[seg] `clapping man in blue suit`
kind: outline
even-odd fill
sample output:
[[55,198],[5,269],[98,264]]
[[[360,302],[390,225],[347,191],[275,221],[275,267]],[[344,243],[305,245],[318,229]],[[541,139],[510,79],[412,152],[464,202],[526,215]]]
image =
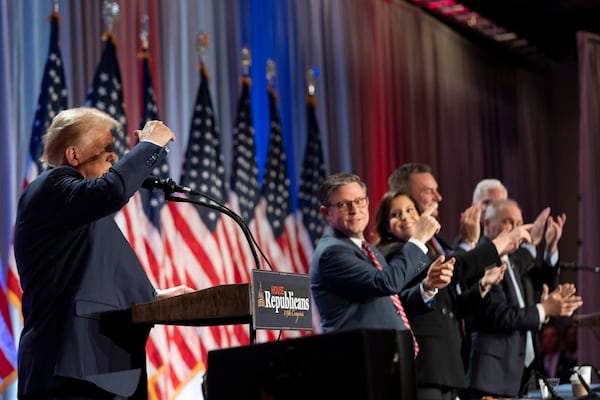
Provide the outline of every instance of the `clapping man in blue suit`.
[[23,290],[22,307],[24,326],[20,341],[18,359],[19,399],[147,399],[147,387],[145,345],[151,327],[132,324],[130,308],[134,303],[151,301],[158,297],[185,293],[192,290],[184,286],[157,291],[151,284],[135,254],[113,219],[113,214],[124,206],[156,165],[165,157],[167,143],[175,139],[172,131],[160,121],[150,121],[137,133],[140,142],[118,162],[113,147],[112,129],[120,125],[113,118],[93,108],[80,107],[61,112],[53,120],[44,138],[44,158],[49,167],[26,188],[19,201],[14,234],[15,256]]

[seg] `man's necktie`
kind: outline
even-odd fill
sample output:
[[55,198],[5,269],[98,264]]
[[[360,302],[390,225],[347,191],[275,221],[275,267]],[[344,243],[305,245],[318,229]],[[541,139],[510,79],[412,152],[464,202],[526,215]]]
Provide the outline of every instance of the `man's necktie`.
[[430,242],[438,255],[445,255],[446,253],[440,243],[436,238],[435,236],[431,238]]
[[[397,293],[389,296],[390,297],[398,313],[407,329],[411,333],[413,340],[414,352],[415,359],[419,351],[419,346],[417,340],[411,327],[410,323],[403,307],[400,299]],[[383,269],[376,256],[373,251],[365,240],[362,241],[362,246],[366,254],[373,264],[377,269],[381,270]]]
[[[517,296],[518,303],[520,308],[524,308],[525,304],[523,296],[517,281],[518,277],[515,275],[512,264],[507,256],[505,256],[504,260],[507,265],[508,274],[513,285]],[[528,367],[533,361],[535,357],[535,353],[533,347],[533,340],[531,331],[528,330],[526,333],[526,341],[525,362],[525,366]]]

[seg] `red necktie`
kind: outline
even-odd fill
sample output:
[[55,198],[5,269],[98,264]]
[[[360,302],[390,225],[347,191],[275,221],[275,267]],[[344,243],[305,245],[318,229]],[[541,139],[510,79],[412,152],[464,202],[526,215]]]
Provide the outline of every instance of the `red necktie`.
[[432,237],[430,241],[435,250],[438,256],[439,255],[445,255],[445,252],[442,247],[438,240],[434,237]]
[[[410,324],[400,299],[398,295],[394,294],[395,295],[390,295],[390,298],[408,331],[411,333],[413,340],[414,352],[415,359],[419,351],[419,346],[416,338]],[[365,240],[362,241],[362,246],[368,257],[372,262],[377,269],[381,270],[383,269],[373,251]]]

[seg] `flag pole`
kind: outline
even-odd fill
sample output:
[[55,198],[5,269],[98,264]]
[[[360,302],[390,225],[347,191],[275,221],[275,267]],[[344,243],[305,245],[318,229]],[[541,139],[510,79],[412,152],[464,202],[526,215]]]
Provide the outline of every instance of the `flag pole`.
[[209,38],[207,34],[203,32],[201,32],[197,35],[196,40],[196,48],[198,52],[200,65],[204,65],[205,61],[205,54],[208,49],[209,42]]
[[245,47],[242,50],[242,62],[241,60],[242,68],[242,74],[244,78],[248,78],[249,74],[249,68],[251,67],[252,63],[251,54],[249,49]]
[[314,97],[316,91],[315,80],[316,76],[318,76],[314,69],[310,68],[312,69],[308,69],[306,73],[307,91],[308,96],[313,97]]
[[267,59],[266,66],[266,77],[269,89],[273,87],[273,81],[276,75],[276,66],[275,62],[271,59]]
[[109,35],[113,35],[114,21],[119,17],[120,8],[118,2],[116,1],[105,0],[103,4],[103,14],[105,26],[105,33]]
[[148,51],[149,47],[149,19],[147,15],[143,15],[141,18],[141,22],[140,37],[142,51],[145,53]]

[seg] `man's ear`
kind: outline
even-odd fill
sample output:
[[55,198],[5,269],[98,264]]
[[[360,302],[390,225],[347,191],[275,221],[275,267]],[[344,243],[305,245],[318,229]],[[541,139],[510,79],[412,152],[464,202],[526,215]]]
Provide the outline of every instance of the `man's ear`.
[[329,215],[329,208],[323,205],[320,206],[320,211],[324,218],[327,219]]
[[68,146],[65,150],[65,159],[67,163],[68,164],[74,167],[77,167],[80,163],[78,151],[76,147],[71,145],[72,146]]

